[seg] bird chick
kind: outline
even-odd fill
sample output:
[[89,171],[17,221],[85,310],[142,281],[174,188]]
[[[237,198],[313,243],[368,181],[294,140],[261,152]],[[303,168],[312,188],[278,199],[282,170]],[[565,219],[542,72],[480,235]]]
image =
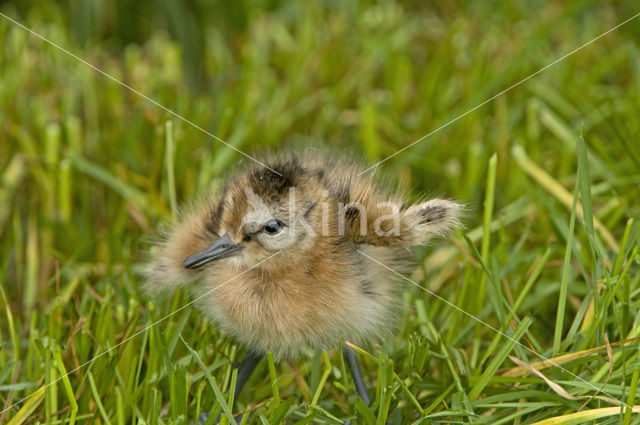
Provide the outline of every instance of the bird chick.
[[435,199],[413,204],[376,180],[372,173],[358,174],[362,168],[355,162],[313,152],[307,152],[299,156],[291,154],[270,156],[262,161],[270,168],[251,164],[228,179],[221,193],[208,196],[185,211],[160,246],[147,271],[147,289],[152,292],[191,284],[199,307],[222,329],[246,344],[255,353],[272,352],[275,358],[293,358],[307,348],[317,350],[335,346],[344,339],[358,344],[371,342],[389,335],[396,322],[400,285],[396,274],[368,259],[363,253],[400,272],[409,272],[411,265],[409,247],[426,243],[432,237],[443,236],[458,224],[461,206],[449,200]]
[[278,358],[295,356],[305,348],[324,349],[344,340],[359,343],[375,340],[389,334],[393,328],[400,285],[396,274],[368,260],[359,250],[395,270],[406,272],[412,267],[406,247],[423,244],[435,236],[443,236],[458,223],[460,205],[449,200],[435,199],[407,206],[405,199],[377,182],[371,172],[358,176],[359,168],[355,163],[316,153],[307,153],[303,156],[285,155],[268,158],[263,162],[271,169],[258,165],[252,165],[229,178],[220,195],[207,197],[184,213],[159,248],[147,271],[147,288],[152,291],[175,288],[194,282],[195,296],[206,294],[197,304],[220,327],[258,352],[270,351]]

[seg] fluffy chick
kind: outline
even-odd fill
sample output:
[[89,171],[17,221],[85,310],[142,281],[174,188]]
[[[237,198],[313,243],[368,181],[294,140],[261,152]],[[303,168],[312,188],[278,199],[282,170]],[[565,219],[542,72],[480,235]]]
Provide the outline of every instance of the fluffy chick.
[[458,224],[461,206],[449,200],[435,199],[410,205],[405,198],[378,182],[373,173],[358,174],[362,168],[355,162],[313,152],[298,156],[291,154],[268,156],[262,161],[278,174],[260,165],[250,165],[231,176],[220,193],[207,196],[195,205],[185,210],[159,246],[147,270],[147,290],[154,292],[191,284],[199,307],[221,328],[260,354],[270,350],[276,358],[291,358],[308,348],[317,350],[335,346],[346,339],[357,344],[368,343],[389,335],[396,322],[400,286],[397,275],[366,258],[361,252],[402,273],[410,271],[413,256],[408,248],[425,243],[433,237],[445,235]]

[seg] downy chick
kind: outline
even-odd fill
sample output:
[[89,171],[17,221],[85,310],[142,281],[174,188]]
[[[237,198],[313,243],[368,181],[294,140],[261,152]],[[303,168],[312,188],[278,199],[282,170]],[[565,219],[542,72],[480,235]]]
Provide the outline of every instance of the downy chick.
[[358,174],[361,169],[356,162],[340,159],[316,152],[307,152],[299,156],[289,154],[267,157],[263,161],[269,168],[252,164],[230,176],[220,194],[212,194],[184,212],[159,248],[147,271],[147,289],[152,292],[191,284],[199,307],[221,328],[249,346],[254,362],[268,350],[277,358],[293,358],[307,348],[318,350],[335,346],[345,340],[358,344],[371,342],[389,335],[396,322],[401,286],[397,275],[366,258],[365,254],[402,273],[410,271],[413,256],[408,248],[426,243],[431,237],[444,236],[458,224],[461,206],[454,202],[438,198],[408,206],[405,198],[378,182],[372,173]]

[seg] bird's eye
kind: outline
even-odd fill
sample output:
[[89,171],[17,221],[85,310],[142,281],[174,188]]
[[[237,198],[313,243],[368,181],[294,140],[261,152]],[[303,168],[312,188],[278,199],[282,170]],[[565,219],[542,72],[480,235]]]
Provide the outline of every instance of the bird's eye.
[[272,219],[267,222],[264,226],[264,230],[267,234],[271,234],[271,235],[275,234],[279,232],[283,226],[283,224],[280,220]]

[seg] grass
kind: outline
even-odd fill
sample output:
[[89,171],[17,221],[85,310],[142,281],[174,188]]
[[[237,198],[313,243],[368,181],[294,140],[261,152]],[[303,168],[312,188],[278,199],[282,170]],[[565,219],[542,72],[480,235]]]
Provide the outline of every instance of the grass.
[[[220,181],[244,157],[0,17],[0,359],[0,409],[0,424],[169,424],[190,423],[204,410],[239,423],[335,423],[354,417],[358,424],[443,423],[640,423],[640,415],[612,403],[611,397],[635,406],[640,367],[640,268],[638,219],[640,215],[640,27],[635,20],[384,163],[379,170],[415,194],[445,194],[468,204],[465,230],[418,252],[420,265],[410,278],[486,323],[482,323],[407,283],[400,330],[381,346],[357,347],[374,400],[370,409],[356,396],[338,349],[290,362],[263,362],[230,414],[229,388],[236,384],[231,365],[245,350],[190,308],[181,309],[154,327],[148,326],[190,302],[186,291],[149,300],[141,294],[139,271],[156,230],[186,200]],[[381,2],[211,5],[163,2],[128,7],[129,2],[52,2],[43,0],[0,5],[2,11],[245,152],[311,143],[356,152],[373,164],[640,11],[632,0],[603,4],[575,0],[562,2],[404,4]],[[562,390],[511,359],[527,362]],[[551,357],[562,369],[543,361]]]

